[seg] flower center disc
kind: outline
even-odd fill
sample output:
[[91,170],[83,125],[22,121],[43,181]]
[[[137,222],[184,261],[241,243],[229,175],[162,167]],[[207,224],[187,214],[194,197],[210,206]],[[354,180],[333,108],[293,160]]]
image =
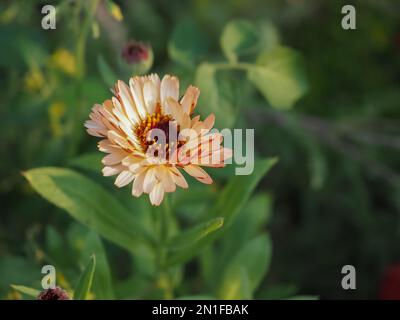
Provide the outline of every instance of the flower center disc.
[[[179,134],[179,125],[172,121],[172,117],[168,115],[164,115],[159,105],[156,112],[151,115],[149,115],[133,130],[138,139],[143,152],[151,152],[155,156],[162,156],[169,160],[169,155],[172,148],[178,148],[185,143],[182,141],[176,141]],[[170,125],[172,131],[175,137],[170,137]],[[162,134],[162,140],[158,137]],[[151,131],[157,129],[161,131]]]

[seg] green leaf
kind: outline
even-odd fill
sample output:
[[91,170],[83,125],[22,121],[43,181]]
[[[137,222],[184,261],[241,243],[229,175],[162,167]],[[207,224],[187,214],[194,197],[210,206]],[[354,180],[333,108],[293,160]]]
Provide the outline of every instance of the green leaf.
[[40,291],[32,288],[20,285],[10,285],[13,289],[18,291],[29,296],[37,298],[40,293]]
[[269,52],[262,53],[257,60],[257,64],[248,69],[248,78],[260,91],[273,107],[283,109],[287,109],[293,106],[308,90],[308,86],[302,62],[298,53],[291,49],[283,47],[278,47]]
[[102,55],[98,55],[97,61],[98,69],[103,80],[109,87],[112,87],[116,82],[118,78],[116,74],[105,60],[103,56]]
[[261,230],[265,229],[266,224],[271,216],[271,211],[272,201],[270,196],[264,193],[253,196],[246,204],[230,227],[226,232],[222,238],[218,256],[221,258],[221,262],[217,264],[223,268],[230,263],[230,258],[245,244],[256,236]]
[[296,296],[286,299],[289,300],[318,300],[319,298],[318,296],[306,295],[298,295],[300,296]]
[[168,246],[170,250],[178,250],[192,246],[206,236],[215,231],[219,229],[223,226],[224,218],[216,218],[201,224],[179,234],[171,239]]
[[93,282],[93,291],[95,295],[96,299],[114,299],[114,294],[112,286],[111,272],[104,249],[102,242],[98,235],[93,230],[87,235],[85,243],[85,247],[82,253],[82,256],[87,256],[91,254],[95,255],[96,259],[96,271],[94,275]]
[[168,45],[168,52],[171,59],[180,64],[188,68],[192,68],[196,65],[198,60],[206,53],[208,46],[208,40],[207,36],[203,33],[193,21],[189,20],[184,20],[176,25],[171,38]]
[[239,60],[240,57],[244,57],[250,55],[254,55],[264,50],[269,50],[278,44],[279,38],[276,28],[270,22],[255,23],[241,19],[230,21],[225,27],[220,40],[222,49],[225,55],[230,62],[235,63]]
[[219,70],[215,65],[208,63],[203,63],[196,69],[195,83],[200,89],[201,93],[199,99],[200,99],[199,104],[203,107],[199,111],[204,117],[214,112],[216,120],[216,127],[220,129],[232,127],[235,122],[238,110],[238,106],[241,98],[240,81],[233,79],[233,72]]
[[93,152],[91,153],[87,153],[72,159],[69,163],[71,166],[89,171],[101,172],[101,170],[103,166],[101,161],[104,156],[104,154],[97,152]]
[[247,202],[254,189],[263,176],[268,172],[277,161],[277,158],[270,158],[266,159],[256,159],[255,161],[253,174],[247,175],[238,175],[233,177],[224,188],[224,189],[219,196],[215,204],[209,213],[209,218],[219,216],[224,217],[226,227],[228,227],[234,220],[236,216]]
[[[218,297],[222,299],[239,299],[242,297],[237,297],[238,293],[236,288],[246,285],[251,294],[256,290],[268,270],[270,263],[272,250],[272,246],[269,238],[265,233],[263,235],[256,237],[241,248],[233,260],[228,266],[224,274]],[[248,283],[242,284],[244,279],[248,280]],[[243,272],[247,276],[243,278]],[[237,283],[241,284],[239,287]]]
[[251,22],[244,20],[235,20],[228,23],[225,27],[222,34],[221,39],[221,46],[224,53],[227,58],[232,62],[237,62],[238,57],[252,52],[255,52],[258,46],[258,40],[259,40],[256,26]]
[[74,218],[96,231],[102,236],[128,250],[134,253],[136,246],[140,244],[149,244],[153,239],[139,224],[131,214],[109,193],[100,186],[82,175],[72,170],[52,167],[44,167],[30,170],[24,173],[25,176],[35,190],[48,201],[65,210]]
[[221,294],[216,298],[227,300],[247,300],[252,299],[252,294],[250,289],[248,272],[243,268],[239,267],[239,268],[227,275],[226,278],[227,280],[221,290]]
[[205,295],[207,294],[201,295],[202,294],[198,295],[191,295],[178,297],[177,300],[215,300],[216,298],[210,295]]
[[[219,217],[224,219],[224,228],[230,224],[243,207],[247,201],[256,186],[260,180],[272,166],[276,163],[277,159],[274,158],[256,161],[252,175],[242,176],[236,176],[232,178],[224,188],[217,200],[217,201],[209,213],[210,219]],[[190,259],[201,251],[204,247],[217,239],[221,232],[215,232],[195,243],[191,246],[170,254],[167,265],[173,265],[178,263],[182,263]]]
[[96,264],[96,260],[95,255],[92,255],[86,267],[83,271],[79,279],[74,291],[74,300],[87,300],[92,284],[95,271]]
[[223,227],[224,218],[216,218],[204,223],[199,225],[174,237],[169,245],[170,250],[170,256],[168,260],[168,265],[173,265],[181,263],[187,260],[191,257],[198,253],[208,241],[211,235],[215,234],[216,231]]

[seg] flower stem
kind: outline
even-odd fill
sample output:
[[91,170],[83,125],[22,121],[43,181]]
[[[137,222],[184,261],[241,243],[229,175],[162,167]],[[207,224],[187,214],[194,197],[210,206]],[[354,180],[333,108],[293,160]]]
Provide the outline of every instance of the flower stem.
[[169,220],[171,217],[171,207],[169,202],[169,198],[166,196],[163,202],[160,214],[160,228],[159,251],[159,267],[160,271],[159,280],[160,287],[164,290],[164,299],[173,299],[173,282],[169,271],[167,265],[166,267],[168,250],[167,246],[169,238]]

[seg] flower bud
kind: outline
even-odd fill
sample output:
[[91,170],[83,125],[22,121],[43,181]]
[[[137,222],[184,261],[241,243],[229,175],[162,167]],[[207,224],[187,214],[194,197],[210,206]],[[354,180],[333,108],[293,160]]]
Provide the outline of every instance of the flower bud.
[[124,44],[121,53],[121,59],[125,70],[127,65],[129,66],[130,76],[133,74],[142,74],[147,72],[151,67],[153,63],[153,52],[151,46],[140,41],[130,40]]
[[37,300],[70,300],[70,299],[66,291],[65,291],[59,287],[57,287],[53,289],[47,289],[43,291],[38,295]]

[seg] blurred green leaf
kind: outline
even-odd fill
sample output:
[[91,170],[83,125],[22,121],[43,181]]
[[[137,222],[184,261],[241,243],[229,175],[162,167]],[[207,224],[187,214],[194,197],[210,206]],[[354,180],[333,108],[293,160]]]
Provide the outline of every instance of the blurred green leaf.
[[225,27],[222,34],[221,39],[221,46],[224,53],[228,60],[232,62],[237,62],[239,56],[246,55],[246,54],[253,53],[257,50],[259,37],[258,36],[258,31],[256,27],[252,22],[240,19],[241,20],[234,20],[228,23]]
[[298,295],[300,296],[296,296],[286,299],[289,300],[318,300],[319,298],[318,296],[304,295]]
[[173,238],[172,239],[169,245],[170,251],[171,249],[170,256],[168,262],[169,265],[173,265],[181,263],[189,259],[193,256],[199,253],[199,251],[203,248],[202,244],[207,242],[208,237],[223,226],[224,218],[216,218],[204,223],[203,223],[187,231],[185,231]]
[[269,284],[257,295],[257,299],[265,300],[269,300],[286,299],[289,297],[294,296],[299,291],[298,287],[292,284]]
[[248,300],[252,299],[252,294],[250,289],[249,278],[248,272],[243,267],[239,267],[234,270],[232,269],[229,274],[226,274],[225,277],[226,280],[223,285],[220,295],[218,295],[218,299],[231,300]]
[[182,296],[177,298],[177,300],[215,300],[216,298],[210,295],[191,295],[189,296]]
[[192,246],[205,237],[211,233],[217,230],[223,226],[224,218],[216,218],[201,224],[179,234],[171,239],[168,245],[169,249],[173,251],[178,250]]
[[10,285],[12,288],[22,293],[32,297],[37,298],[40,293],[40,291],[32,288],[20,285]]
[[217,199],[215,204],[211,209],[208,214],[210,218],[213,217],[220,216],[225,219],[225,226],[228,227],[234,220],[236,216],[247,202],[254,189],[263,176],[268,172],[277,161],[277,158],[270,158],[266,159],[256,159],[255,161],[253,174],[247,175],[237,175],[232,178],[224,188]]
[[238,19],[229,22],[224,29],[220,40],[222,49],[225,55],[230,62],[235,63],[242,57],[259,53],[262,51],[266,51],[271,49],[278,44],[279,38],[277,30],[271,23],[264,21],[265,22],[256,23],[246,20]]
[[9,290],[10,283],[22,283],[33,287],[40,286],[41,274],[41,265],[40,267],[34,263],[34,261],[18,256],[11,256],[3,254],[0,259],[0,292],[4,293]]
[[298,53],[291,49],[284,47],[278,47],[269,52],[263,53],[258,57],[256,65],[248,69],[248,78],[260,91],[273,107],[280,109],[287,109],[293,106],[308,90],[308,85],[301,59]]
[[220,257],[222,262],[218,264],[222,267],[229,263],[229,258],[234,254],[245,244],[256,236],[258,232],[264,229],[272,214],[272,203],[271,196],[266,194],[259,194],[252,197],[240,212],[230,228],[226,232],[221,240],[221,245],[218,256]]
[[189,68],[193,68],[202,56],[206,53],[208,46],[208,41],[207,37],[198,27],[193,21],[189,20],[184,20],[176,25],[171,38],[168,45],[168,51],[170,58],[177,63]]
[[195,84],[199,87],[201,92],[199,105],[203,106],[199,111],[202,115],[206,116],[211,113],[215,113],[216,123],[216,127],[220,129],[232,127],[235,122],[238,110],[238,101],[240,101],[239,92],[239,88],[234,87],[238,85],[238,81],[234,82],[233,80],[231,71],[226,71],[218,70],[215,65],[208,63],[202,63],[197,69],[195,79]]
[[106,61],[102,55],[98,55],[97,61],[98,69],[103,80],[109,87],[113,87],[116,82],[118,79],[117,75],[115,73]]
[[71,166],[89,171],[100,172],[101,172],[103,166],[101,161],[104,156],[104,154],[97,152],[93,152],[91,153],[87,153],[72,159],[69,163]]
[[96,271],[94,275],[93,282],[93,291],[95,295],[96,299],[114,299],[114,294],[112,286],[111,271],[108,263],[106,254],[101,240],[97,234],[93,230],[87,235],[85,243],[85,247],[82,253],[82,256],[86,256],[93,254],[96,258]]
[[83,271],[79,279],[74,291],[74,300],[87,300],[89,295],[92,284],[95,271],[96,263],[96,259],[94,254],[90,258],[89,262]]
[[[237,214],[243,207],[261,178],[265,175],[268,170],[276,163],[277,159],[273,158],[267,159],[257,160],[255,164],[253,173],[251,175],[243,176],[236,176],[231,179],[220,194],[209,213],[209,219],[219,217],[224,219],[224,227],[227,227],[233,221]],[[220,233],[219,232],[215,232],[195,243],[191,246],[181,250],[175,254],[171,254],[168,260],[168,264],[171,265],[178,263],[182,263],[190,259],[194,256],[199,253],[201,249],[215,240]]]
[[[219,292],[218,297],[222,299],[245,299],[240,295],[244,293],[237,289],[248,286],[248,289],[251,294],[256,290],[268,270],[271,258],[272,246],[269,237],[265,234],[255,238],[242,247],[235,257],[229,264],[226,271],[224,272],[221,286]],[[243,272],[247,276],[243,278]],[[244,279],[247,282],[243,283]]]
[[101,235],[133,253],[138,243],[147,244],[152,238],[140,225],[134,218],[110,193],[106,192],[103,188],[84,176],[72,170],[52,167],[44,167],[30,170],[24,173],[25,176],[35,190],[46,199],[55,205],[66,210],[69,214],[82,223],[94,229]]
[[66,250],[63,239],[58,231],[52,226],[48,225],[46,229],[46,252],[48,255],[48,257],[51,261],[51,263],[57,266],[65,266],[67,263],[68,255],[66,255]]

